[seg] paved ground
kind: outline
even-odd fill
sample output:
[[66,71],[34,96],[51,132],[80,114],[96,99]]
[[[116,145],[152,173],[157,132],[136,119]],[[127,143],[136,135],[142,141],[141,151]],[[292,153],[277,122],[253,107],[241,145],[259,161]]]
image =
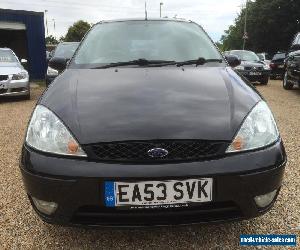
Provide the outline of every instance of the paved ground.
[[21,145],[28,119],[36,101],[42,92],[42,87],[35,87],[32,91],[32,100],[28,101],[5,100],[0,102],[0,203],[0,249],[123,249],[208,249],[238,249],[239,234],[264,233],[294,233],[300,235],[300,143],[300,90],[287,91],[283,90],[279,81],[273,81],[267,86],[258,86],[259,91],[264,95],[272,109],[278,122],[280,131],[284,140],[289,159],[282,191],[274,208],[267,214],[254,220],[220,225],[210,225],[174,228],[120,231],[114,230],[91,230],[53,226],[45,224],[39,220],[32,210],[24,192],[18,165]]

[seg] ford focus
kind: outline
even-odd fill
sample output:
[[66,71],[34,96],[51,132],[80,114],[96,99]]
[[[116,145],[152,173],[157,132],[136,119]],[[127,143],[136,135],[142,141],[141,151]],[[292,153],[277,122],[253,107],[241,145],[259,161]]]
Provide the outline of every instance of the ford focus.
[[49,223],[76,226],[103,226],[124,227],[157,226],[202,223],[249,219],[263,214],[271,209],[280,191],[286,160],[285,150],[273,116],[266,102],[250,83],[244,80],[231,69],[241,61],[235,56],[223,57],[204,30],[194,22],[175,19],[127,20],[104,21],[94,25],[85,37],[71,60],[55,57],[48,63],[51,68],[63,71],[46,90],[38,102],[30,119],[23,146],[20,167],[24,182],[25,189],[33,208],[41,219]]

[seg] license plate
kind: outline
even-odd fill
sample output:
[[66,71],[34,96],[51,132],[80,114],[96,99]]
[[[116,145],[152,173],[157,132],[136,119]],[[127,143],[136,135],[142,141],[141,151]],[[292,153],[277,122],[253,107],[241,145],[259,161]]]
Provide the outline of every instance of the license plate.
[[256,76],[258,76],[262,74],[261,72],[250,72],[249,75]]
[[164,205],[170,205],[207,202],[212,201],[212,191],[213,179],[209,178],[202,178],[200,179],[172,180],[164,181],[155,181],[133,182],[117,182],[109,181],[105,182],[105,203],[107,207],[145,207],[149,208]]

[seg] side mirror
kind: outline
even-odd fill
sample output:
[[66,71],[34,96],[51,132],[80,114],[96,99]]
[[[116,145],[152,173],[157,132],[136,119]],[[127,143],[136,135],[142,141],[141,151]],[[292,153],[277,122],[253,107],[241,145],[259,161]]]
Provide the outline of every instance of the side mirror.
[[234,68],[235,67],[241,64],[241,59],[238,57],[234,55],[226,55],[225,58],[229,65],[230,66]]
[[27,64],[27,60],[25,59],[21,59],[21,64]]
[[50,67],[59,71],[63,71],[66,68],[67,64],[67,60],[66,58],[58,57],[54,57],[50,59],[49,64]]

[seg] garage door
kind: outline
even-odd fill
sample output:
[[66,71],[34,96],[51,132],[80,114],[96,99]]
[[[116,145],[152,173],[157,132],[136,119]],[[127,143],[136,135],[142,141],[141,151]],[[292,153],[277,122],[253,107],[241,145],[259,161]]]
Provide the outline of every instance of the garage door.
[[21,23],[13,22],[6,22],[0,21],[0,29],[9,30],[26,30],[26,28],[25,24]]
[[[19,59],[23,59],[23,58],[28,60],[27,45],[27,41],[26,28],[25,24],[17,22],[12,22],[0,21],[0,48],[2,47],[6,47],[11,49],[15,52]],[[29,62],[28,65],[26,66],[29,66]]]

